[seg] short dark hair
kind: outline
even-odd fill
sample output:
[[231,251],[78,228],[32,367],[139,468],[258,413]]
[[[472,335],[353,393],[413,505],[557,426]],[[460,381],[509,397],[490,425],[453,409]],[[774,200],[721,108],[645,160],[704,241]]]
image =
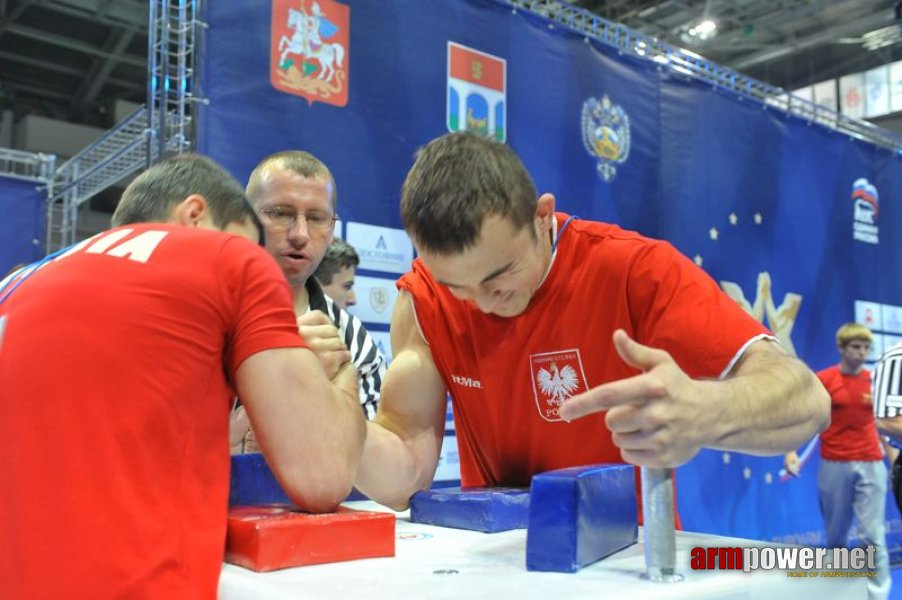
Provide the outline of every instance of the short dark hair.
[[357,267],[360,262],[359,256],[353,246],[339,238],[335,238],[327,249],[321,261],[314,274],[318,281],[324,285],[330,285],[335,275],[342,269],[349,267]]
[[259,162],[250,175],[246,188],[247,195],[252,203],[256,203],[260,190],[263,171],[268,167],[274,165],[295,173],[305,178],[323,178],[331,185],[331,199],[334,212],[337,208],[337,189],[333,175],[326,165],[319,159],[308,152],[297,150],[286,150],[269,155]]
[[215,225],[223,230],[228,224],[251,222],[255,224],[262,238],[263,227],[259,219],[248,201],[240,184],[225,169],[209,158],[194,153],[183,153],[167,159],[150,167],[130,183],[123,193],[112,219],[112,225],[116,227],[134,223],[167,221],[173,208],[186,198],[194,194],[202,195],[206,201]]
[[433,140],[417,152],[416,159],[403,185],[401,203],[401,215],[405,228],[420,248],[440,254],[456,254],[472,246],[478,240],[485,217],[495,215],[507,218],[519,229],[532,223],[537,203],[535,187],[525,167],[515,153],[505,144],[469,133],[451,133]]

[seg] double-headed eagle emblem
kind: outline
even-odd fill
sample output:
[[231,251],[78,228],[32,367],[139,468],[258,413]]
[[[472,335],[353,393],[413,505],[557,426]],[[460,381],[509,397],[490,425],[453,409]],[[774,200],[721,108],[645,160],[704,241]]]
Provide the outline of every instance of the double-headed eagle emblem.
[[584,144],[587,151],[598,159],[597,170],[604,181],[611,181],[617,173],[616,165],[627,160],[630,148],[630,132],[629,119],[623,108],[612,103],[608,96],[604,95],[601,99],[591,98],[584,102],[582,110],[582,131]]

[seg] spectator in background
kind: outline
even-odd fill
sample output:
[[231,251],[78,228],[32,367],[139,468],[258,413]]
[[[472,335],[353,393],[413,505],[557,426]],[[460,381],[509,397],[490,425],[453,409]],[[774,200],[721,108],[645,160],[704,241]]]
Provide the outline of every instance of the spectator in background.
[[[841,326],[836,333],[836,341],[840,356],[840,363],[816,373],[831,397],[831,424],[820,436],[821,461],[818,476],[819,505],[825,522],[827,547],[845,547],[848,543],[853,520],[857,521],[860,546],[876,547],[877,576],[867,578],[868,596],[871,600],[888,598],[891,581],[885,531],[885,505],[887,470],[882,446],[877,431],[872,401],[870,372],[863,367],[873,341],[869,328],[857,323],[848,323]],[[797,476],[800,470],[799,457],[795,451],[785,456],[785,467],[790,474]]]
[[115,226],[21,276],[0,305],[0,438],[16,450],[0,454],[0,522],[4,523],[0,551],[0,598],[215,598],[225,543],[229,480],[228,427],[231,398],[239,392],[267,460],[291,499],[307,511],[329,512],[349,494],[365,432],[356,397],[356,374],[348,361],[336,369],[331,383],[318,360],[299,337],[287,285],[272,258],[259,245],[263,231],[239,184],[212,161],[196,155],[183,155],[150,168],[127,187],[112,221]]
[[356,304],[356,298],[353,287],[356,269],[361,262],[355,248],[340,238],[335,238],[329,246],[319,266],[314,274],[326,295],[332,299],[340,308],[345,309]]

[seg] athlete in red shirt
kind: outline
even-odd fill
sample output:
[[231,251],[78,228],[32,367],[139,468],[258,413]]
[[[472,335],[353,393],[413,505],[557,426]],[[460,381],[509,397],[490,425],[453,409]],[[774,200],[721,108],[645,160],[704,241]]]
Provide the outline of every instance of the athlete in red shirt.
[[538,195],[518,157],[505,145],[467,134],[448,134],[422,148],[402,190],[401,214],[421,258],[401,281],[391,326],[394,358],[383,384],[382,405],[369,427],[356,486],[380,502],[396,508],[405,507],[411,494],[430,485],[442,443],[446,391],[451,391],[458,435],[462,441],[462,484],[526,484],[534,473],[550,468],[621,459],[636,464],[663,467],[681,465],[705,447],[769,454],[784,452],[826,426],[830,402],[808,367],[783,352],[764,330],[720,292],[715,283],[667,245],[608,225],[571,221],[554,211],[554,196]]
[[233,395],[240,392],[264,453],[293,500],[310,511],[329,511],[349,493],[365,432],[350,362],[331,382],[298,334],[287,285],[276,263],[258,244],[261,228],[239,185],[212,161],[189,154],[153,167],[127,187],[113,221],[120,226],[100,234],[31,272],[19,274],[17,289],[0,291],[3,332],[0,342],[0,437],[11,451],[0,454],[2,542],[0,546],[0,598],[215,598],[225,540],[229,474],[228,419]]

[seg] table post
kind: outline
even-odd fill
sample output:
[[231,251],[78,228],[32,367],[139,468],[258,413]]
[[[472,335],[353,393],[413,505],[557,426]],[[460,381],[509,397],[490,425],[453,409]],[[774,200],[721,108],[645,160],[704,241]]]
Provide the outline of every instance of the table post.
[[646,570],[642,577],[655,582],[673,583],[683,581],[683,576],[675,572],[676,558],[675,522],[673,496],[673,469],[663,469],[640,467],[641,477],[643,516],[643,529]]

